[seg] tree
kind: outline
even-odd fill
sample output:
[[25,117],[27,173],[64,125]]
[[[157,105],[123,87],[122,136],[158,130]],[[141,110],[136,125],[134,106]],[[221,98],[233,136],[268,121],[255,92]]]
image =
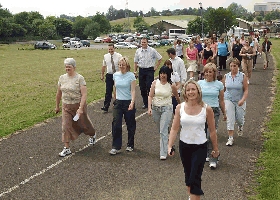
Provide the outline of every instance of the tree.
[[263,20],[263,17],[261,16],[257,16],[256,19],[259,23],[260,22]]
[[100,25],[96,22],[91,22],[90,24],[86,25],[85,29],[84,30],[83,35],[87,35],[87,37],[93,38],[93,39],[99,36],[100,34]]
[[143,30],[145,30],[149,29],[149,25],[147,24],[142,16],[139,16],[135,18],[134,21],[133,27],[136,28],[137,31],[139,32],[143,32]]
[[120,32],[123,32],[124,26],[123,24],[115,24],[117,25],[113,25],[112,28],[112,32],[118,32],[116,33]]
[[63,37],[70,36],[72,32],[73,23],[70,21],[66,19],[60,18],[56,18],[55,23],[57,34],[58,35]]
[[105,16],[104,14],[100,14],[98,11],[95,16],[92,19],[92,21],[98,23],[100,26],[100,33],[105,33],[105,34],[110,32],[111,28],[110,22],[109,21]]
[[48,22],[45,22],[39,26],[39,33],[42,38],[46,40],[52,38],[53,38],[56,33],[56,29],[54,25]]
[[83,16],[77,16],[75,19],[74,23],[73,24],[73,31],[75,36],[81,38],[87,38],[88,36],[89,35],[84,35],[84,33],[85,27],[93,22],[91,19],[82,17]]
[[[201,17],[197,17],[197,18],[193,20],[188,23],[187,34],[198,34],[202,33],[202,19]],[[209,31],[209,27],[207,22],[203,17],[203,35]]]
[[108,10],[106,16],[109,21],[115,20],[116,18],[117,10],[111,5]]

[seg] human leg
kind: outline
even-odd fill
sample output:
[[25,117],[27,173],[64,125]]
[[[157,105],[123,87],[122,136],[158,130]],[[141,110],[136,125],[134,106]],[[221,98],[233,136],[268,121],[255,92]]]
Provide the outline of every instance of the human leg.
[[245,122],[246,106],[246,102],[243,102],[245,103],[241,106],[236,105],[235,109],[236,107],[235,115],[236,121],[239,128],[239,132],[242,131],[243,131],[243,127]]
[[134,147],[134,139],[136,128],[135,112],[136,114],[135,104],[133,110],[127,110],[129,106],[130,102],[129,100],[127,103],[126,101],[126,106],[124,107],[127,107],[124,113],[124,118],[126,123],[128,135],[128,138],[127,147],[131,147],[133,151]]
[[266,52],[262,52],[263,64],[263,69],[266,69],[267,67],[268,62],[267,61],[267,53]]
[[143,104],[145,107],[145,109],[148,105],[147,104],[147,97],[148,99],[147,91],[146,80],[147,76],[146,72],[147,72],[145,69],[141,68],[139,68],[139,78],[138,76],[139,81],[139,85],[142,98],[143,102]]
[[124,114],[122,107],[122,101],[120,100],[116,100],[113,110],[113,114],[112,131],[112,138],[113,136],[112,147],[113,149],[120,150],[122,146],[122,122],[123,112]]
[[109,108],[112,97],[113,86],[114,84],[113,78],[113,74],[108,74],[107,72],[105,81],[106,85],[106,90],[104,103],[104,107],[108,112],[108,108]]
[[147,106],[148,106],[148,97],[152,83],[154,80],[154,68],[152,67],[148,69],[147,68],[146,77],[146,84],[145,82],[146,88],[146,97],[144,101],[144,105]]
[[[211,169],[215,169],[217,165],[218,161],[218,157],[216,158],[212,157],[211,154],[211,153],[213,149],[212,142],[210,139],[210,134],[208,129],[207,131],[207,135],[209,139],[208,140],[208,150],[209,162],[209,166]],[[212,107],[213,113],[214,111],[215,127],[217,131],[218,128],[219,119],[220,113],[220,108],[218,107]]]
[[227,126],[228,136],[229,136],[228,140],[226,144],[227,146],[231,146],[233,143],[234,128],[235,120],[235,105],[232,101],[228,100],[225,100],[225,104],[227,119]]

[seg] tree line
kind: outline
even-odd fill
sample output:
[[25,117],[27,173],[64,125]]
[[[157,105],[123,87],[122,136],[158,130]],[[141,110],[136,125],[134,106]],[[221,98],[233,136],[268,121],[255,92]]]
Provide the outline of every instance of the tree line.
[[[248,11],[240,5],[233,3],[226,8],[221,7],[216,9],[209,7],[205,9],[195,8],[176,9],[172,11],[168,10],[156,11],[156,9],[152,7],[147,13],[143,13],[143,11],[132,11],[128,9],[123,9],[117,10],[111,5],[106,13],[100,13],[98,12],[93,16],[84,17],[80,16],[74,17],[63,14],[58,17],[53,16],[49,16],[45,18],[40,13],[35,11],[29,12],[21,12],[13,15],[8,9],[2,8],[0,3],[0,37],[2,41],[10,41],[24,39],[61,39],[61,37],[70,36],[76,36],[84,39],[89,38],[94,38],[102,34],[107,34],[111,32],[120,32],[129,31],[127,24],[119,24],[112,26],[110,25],[110,21],[128,17],[135,17],[133,26],[135,30],[140,32],[149,29],[149,25],[145,21],[145,17],[156,16],[189,15],[195,15],[198,17],[189,23],[187,32],[194,33],[201,33],[200,31],[203,19],[204,33],[213,32],[223,32],[229,29],[232,25],[238,25],[234,18],[241,18],[250,21],[257,19],[257,21],[278,19],[280,18],[280,14],[277,10],[265,15],[262,11],[257,17],[252,13]],[[164,27],[158,27],[162,29]]]

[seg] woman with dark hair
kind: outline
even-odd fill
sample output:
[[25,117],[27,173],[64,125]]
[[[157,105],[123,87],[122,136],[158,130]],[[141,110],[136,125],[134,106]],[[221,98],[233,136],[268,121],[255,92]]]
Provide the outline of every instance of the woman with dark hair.
[[240,62],[241,64],[242,58],[239,54],[243,46],[240,42],[240,39],[237,37],[235,40],[235,42],[232,47],[232,54],[233,52],[232,56],[233,58],[237,58]]
[[180,57],[182,60],[184,57],[184,51],[182,42],[179,38],[177,41],[177,43],[175,47],[176,52],[176,56]]
[[172,70],[166,66],[162,66],[159,71],[159,78],[152,83],[148,99],[148,113],[150,116],[153,115],[154,120],[158,127],[160,134],[160,160],[166,160],[167,154],[168,134],[168,130],[172,116],[172,93],[176,98],[177,102],[180,103],[180,99],[178,94],[176,85],[171,82],[171,74]]

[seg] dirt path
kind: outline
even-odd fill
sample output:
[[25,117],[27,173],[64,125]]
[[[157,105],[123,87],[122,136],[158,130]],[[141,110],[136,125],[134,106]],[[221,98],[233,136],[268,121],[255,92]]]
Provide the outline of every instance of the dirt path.
[[[111,134],[112,110],[105,114],[99,111],[103,102],[96,102],[89,106],[89,114],[97,130],[98,141],[94,147],[88,147],[87,137],[81,136],[71,145],[72,155],[63,159],[57,156],[64,145],[60,142],[61,122],[61,117],[56,118],[44,124],[14,135],[0,142],[0,199],[93,199],[110,200],[175,199],[186,199],[186,190],[184,184],[183,169],[179,159],[178,150],[175,156],[164,161],[159,160],[159,135],[151,118],[141,108],[141,104],[139,88],[137,88],[137,127],[134,152],[124,152],[112,157],[108,153],[111,147]],[[207,163],[204,169],[202,186],[205,194],[201,199],[214,200],[229,200],[246,199],[248,184],[250,184],[250,177],[262,145],[261,136],[262,125],[267,115],[268,108],[271,104],[270,97],[273,97],[271,92],[273,72],[272,62],[267,70],[262,69],[262,60],[258,58],[257,68],[253,73],[249,88],[249,96],[247,102],[247,111],[243,137],[235,137],[235,144],[231,147],[225,146],[227,135],[225,123],[221,121],[218,130],[218,138],[221,155],[221,160],[216,170],[210,170]],[[123,143],[124,145],[128,137],[125,130]]]

